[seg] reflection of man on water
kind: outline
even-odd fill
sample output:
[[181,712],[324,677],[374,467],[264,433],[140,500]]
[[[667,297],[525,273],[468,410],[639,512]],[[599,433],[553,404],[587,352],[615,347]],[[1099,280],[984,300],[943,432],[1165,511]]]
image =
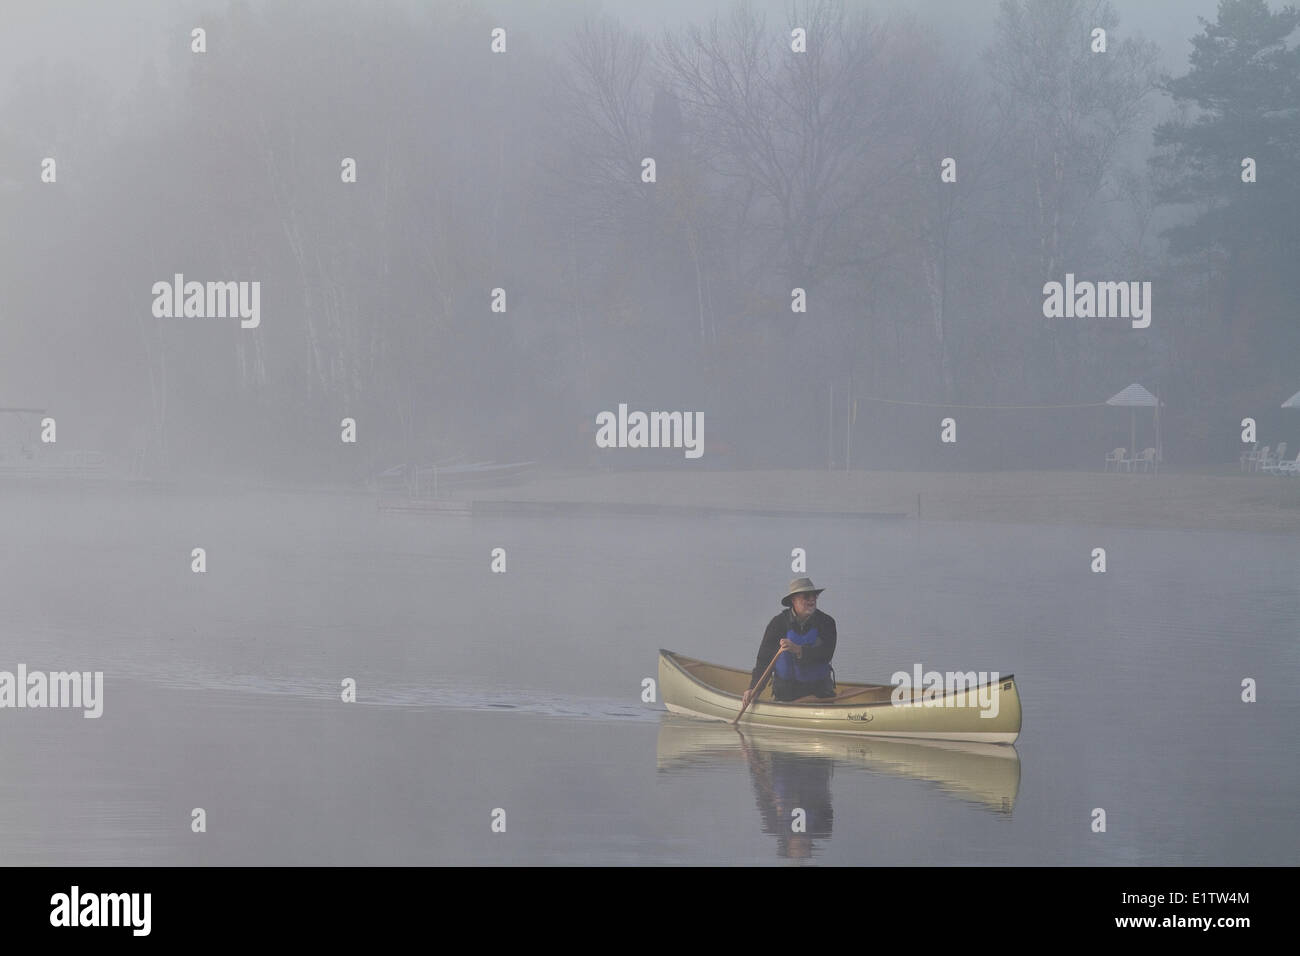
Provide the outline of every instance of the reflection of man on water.
[[[815,838],[830,838],[833,818],[830,784],[834,763],[830,758],[762,750],[748,741],[741,733],[741,742],[748,761],[762,822],[763,832],[777,836],[779,857],[795,859],[812,857]],[[797,810],[803,810],[802,820],[796,829]]]
[[781,603],[790,609],[775,616],[768,624],[760,646],[749,689],[745,692],[744,701],[747,706],[754,694],[755,687],[779,650],[787,651],[777,658],[773,676],[773,697],[779,701],[789,701],[808,696],[834,697],[835,689],[831,661],[837,641],[835,620],[817,608],[817,596],[826,589],[816,588],[808,577],[794,579]]

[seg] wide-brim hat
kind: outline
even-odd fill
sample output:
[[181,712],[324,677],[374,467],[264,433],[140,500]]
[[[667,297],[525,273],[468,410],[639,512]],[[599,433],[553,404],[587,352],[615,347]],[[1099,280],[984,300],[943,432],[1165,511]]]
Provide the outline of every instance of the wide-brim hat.
[[793,579],[790,583],[788,593],[780,600],[783,606],[790,607],[793,596],[797,594],[806,593],[821,594],[826,588],[816,588],[810,578],[806,577]]

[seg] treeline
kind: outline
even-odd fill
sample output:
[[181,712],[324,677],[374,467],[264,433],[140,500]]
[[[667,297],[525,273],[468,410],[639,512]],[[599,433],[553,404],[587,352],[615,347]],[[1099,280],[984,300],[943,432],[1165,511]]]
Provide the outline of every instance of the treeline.
[[[618,407],[705,412],[705,462],[760,466],[844,465],[905,467],[1087,464],[1127,436],[1127,415],[1108,409],[964,410],[959,405],[1088,405],[1137,380],[1162,396],[1167,460],[1233,460],[1241,417],[1282,428],[1275,407],[1300,384],[1300,327],[1296,315],[1300,57],[1291,38],[1300,15],[1253,0],[1225,0],[1182,77],[1159,77],[1154,46],[1129,35],[1109,5],[1071,0],[1003,2],[994,42],[974,68],[947,54],[922,18],[879,19],[855,4],[812,0],[786,25],[742,3],[720,19],[645,39],[609,18],[517,28],[473,4],[239,3],[202,18],[208,52],[189,52],[190,21],[177,16],[172,50],[144,64],[130,93],[114,102],[89,69],[47,64],[23,68],[0,108],[4,390],[0,400],[60,411],[60,441],[120,451],[145,447],[153,469],[353,480],[399,462],[471,457],[580,463],[592,460],[595,413]],[[154,319],[149,288],[179,272],[188,279],[261,281],[261,327],[214,319]],[[1069,273],[1082,279],[1153,282],[1153,323],[1043,317],[1043,284]],[[940,417],[973,423],[952,449],[938,444]],[[42,156],[57,157],[58,185],[40,184],[35,171]],[[358,420],[357,448],[338,442],[342,417]],[[493,28],[505,27],[506,53],[490,53]],[[793,26],[806,30],[806,53],[791,51]],[[793,288],[806,290],[807,312],[791,312]],[[1257,181],[1243,182],[1243,159],[1253,159]],[[642,182],[645,158],[654,158],[655,183]]]

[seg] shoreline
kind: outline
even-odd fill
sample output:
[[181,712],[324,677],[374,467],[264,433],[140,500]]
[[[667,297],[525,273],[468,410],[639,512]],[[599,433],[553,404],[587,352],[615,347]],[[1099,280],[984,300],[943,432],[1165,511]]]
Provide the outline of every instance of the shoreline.
[[61,478],[0,480],[0,496],[7,491],[83,495],[87,493],[224,496],[249,494],[330,495],[368,499],[382,510],[403,513],[469,516],[550,516],[583,515],[817,517],[848,519],[910,519],[1262,533],[1300,534],[1300,479],[1276,476],[1163,473],[1157,476],[1071,471],[932,472],[874,471],[834,472],[806,470],[565,472],[540,470],[513,484],[487,487],[464,486],[436,499],[381,496],[376,490],[338,484],[242,481],[205,478],[160,481]]
[[475,513],[516,502],[523,511],[528,505],[595,506],[592,510],[606,511],[623,505],[632,514],[650,508],[838,517],[882,517],[888,515],[944,521],[982,521],[1058,525],[1089,525],[1262,533],[1300,533],[1300,480],[1273,476],[1225,476],[1167,473],[1156,476],[1082,472],[935,472],[714,471],[708,472],[616,472],[540,476],[515,486],[462,491],[455,499],[469,504]]

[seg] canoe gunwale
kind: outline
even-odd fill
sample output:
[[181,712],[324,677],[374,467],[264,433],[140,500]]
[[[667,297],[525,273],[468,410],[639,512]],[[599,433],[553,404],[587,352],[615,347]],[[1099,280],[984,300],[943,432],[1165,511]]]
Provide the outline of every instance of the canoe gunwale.
[[[754,705],[806,708],[822,710],[860,710],[866,708],[895,706],[892,700],[860,702],[848,702],[845,695],[836,697],[804,702],[794,701],[755,700]],[[661,648],[659,653],[670,661],[678,671],[693,683],[713,694],[725,696],[739,701],[743,699],[741,695],[734,694],[716,685],[706,683],[681,664],[685,660],[742,673],[741,669],[715,665]],[[1014,674],[999,676],[998,681],[989,681],[967,689],[966,693],[988,686],[1014,680]],[[890,688],[890,684],[876,684],[860,685],[851,682],[848,686],[860,686],[864,689],[855,693],[862,693],[869,689]],[[918,702],[909,706],[924,706]]]

